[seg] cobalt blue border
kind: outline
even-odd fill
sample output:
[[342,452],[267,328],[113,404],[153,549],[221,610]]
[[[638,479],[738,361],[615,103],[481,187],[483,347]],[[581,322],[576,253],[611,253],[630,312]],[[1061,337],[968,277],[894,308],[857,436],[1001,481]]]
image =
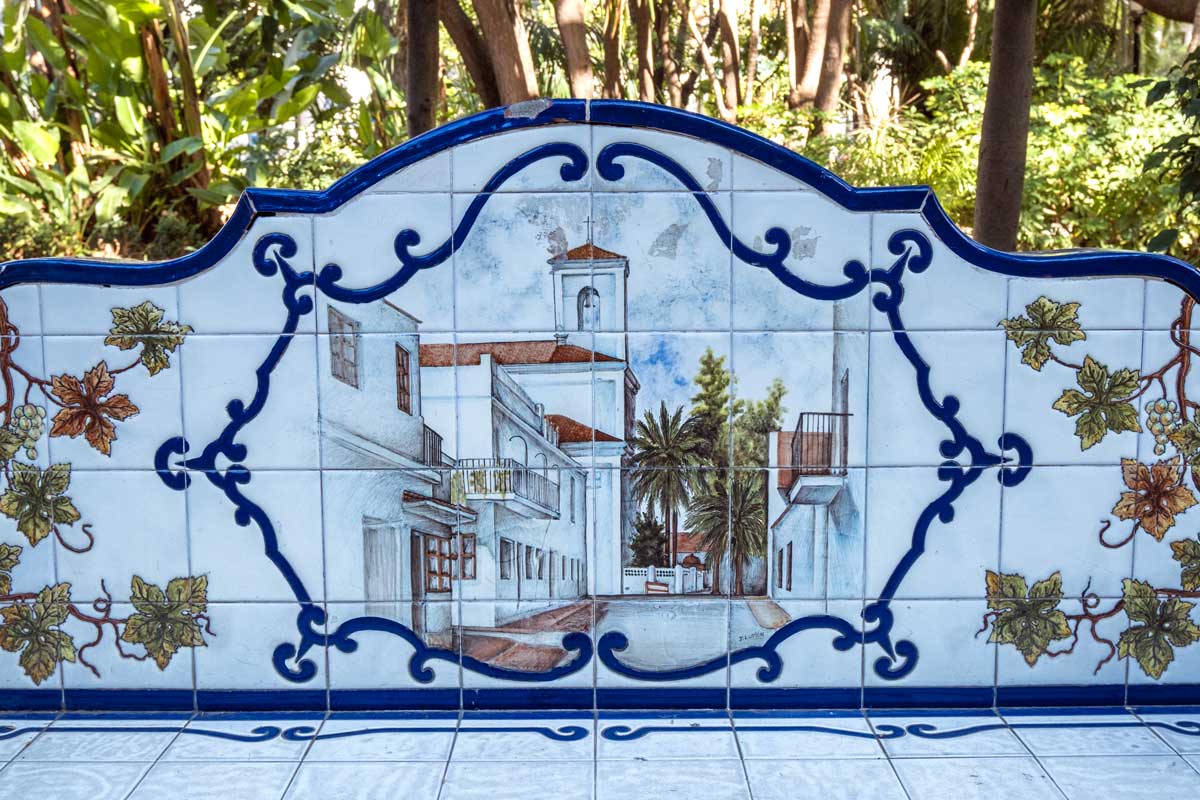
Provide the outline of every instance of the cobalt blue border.
[[[256,217],[281,213],[312,214],[329,212],[397,170],[459,144],[506,131],[567,122],[657,129],[704,139],[761,161],[808,184],[852,211],[919,211],[943,243],[970,263],[1005,275],[1069,277],[1136,275],[1162,278],[1200,295],[1200,272],[1169,257],[1138,253],[1071,253],[1048,256],[1000,253],[976,244],[954,226],[927,187],[856,189],[812,162],[741,129],[684,111],[622,101],[540,101],[506,109],[496,109],[446,126],[391,150],[320,192],[250,189],[240,200],[230,220],[210,243],[186,257],[152,265],[76,259],[34,259],[0,264],[0,288],[27,282],[141,285],[169,283],[195,275],[217,263],[241,239]],[[928,368],[908,337],[899,315],[904,271],[921,272],[929,266],[933,251],[926,236],[914,230],[898,230],[888,242],[897,261],[888,269],[847,262],[844,285],[824,286],[802,281],[781,267],[790,243],[783,229],[769,229],[764,239],[775,250],[761,254],[735,238],[693,178],[669,156],[642,145],[617,142],[595,155],[598,174],[610,182],[622,178],[621,158],[640,158],[666,170],[692,192],[718,233],[727,233],[735,256],[750,264],[768,269],[793,290],[816,299],[838,300],[880,283],[886,290],[873,295],[874,306],[889,317],[898,346],[914,368],[923,405],[949,429],[938,477],[950,485],[921,515],[909,551],[897,566],[879,601],[866,608],[863,621],[877,625],[865,631],[837,617],[804,617],[777,631],[765,645],[734,652],[729,660],[762,659],[758,678],[769,683],[783,670],[775,646],[804,629],[825,628],[838,634],[833,643],[837,650],[877,643],[885,652],[873,665],[876,674],[891,681],[905,676],[917,665],[917,648],[909,641],[892,642],[890,599],[922,551],[929,525],[953,518],[953,501],[988,467],[1000,467],[998,478],[1010,487],[1025,478],[1033,453],[1020,438],[1007,433],[997,442],[1001,451],[1014,451],[1017,462],[990,452],[957,421],[958,399],[933,397]],[[401,624],[377,618],[353,619],[330,634],[321,633],[326,617],[280,554],[266,513],[242,496],[238,488],[252,478],[240,463],[247,453],[235,435],[263,409],[273,368],[284,354],[299,318],[313,310],[313,299],[297,292],[310,287],[347,302],[372,302],[400,288],[416,271],[440,264],[462,243],[491,192],[531,163],[550,157],[567,158],[559,171],[565,182],[584,177],[589,156],[574,145],[559,143],[538,146],[511,161],[490,179],[446,244],[422,256],[411,255],[420,238],[406,230],[395,241],[402,268],[388,280],[363,290],[340,287],[341,268],[329,264],[315,274],[292,270],[287,260],[296,253],[294,240],[282,234],[267,235],[254,247],[254,265],[263,276],[282,274],[288,321],[271,353],[258,371],[259,390],[248,405],[236,400],[229,404],[230,425],[201,455],[172,466],[169,459],[189,450],[182,438],[169,441],[161,450],[155,465],[166,484],[182,491],[190,477],[177,466],[204,471],[235,505],[238,524],[256,523],[301,606],[297,619],[302,642],[278,646],[274,666],[287,679],[303,683],[315,677],[316,665],[303,657],[311,646],[335,647],[347,653],[358,647],[352,635],[361,630],[382,630],[409,640],[417,651],[408,667],[419,682],[432,680],[429,660],[453,661],[456,654],[428,647]],[[596,643],[596,654],[610,670],[639,680],[676,681],[726,668],[726,659],[663,672],[642,671],[623,664],[617,655],[628,643],[620,632],[609,632]],[[591,660],[592,640],[585,634],[565,636],[563,648],[576,654],[570,662],[546,673],[517,673],[462,658],[462,667],[507,680],[542,683],[573,673]],[[872,695],[891,703],[941,701],[914,690],[867,688],[861,699],[869,707]],[[224,708],[234,695],[221,692],[196,692],[197,708]],[[324,691],[288,692],[290,707],[316,708]],[[273,693],[266,692],[260,704],[254,693],[237,693],[237,708],[267,708]],[[982,690],[944,690],[969,705],[983,701]],[[706,705],[707,690],[686,689],[687,702]],[[221,474],[215,468],[217,456],[228,457],[235,465]],[[609,690],[608,700],[623,703],[622,690]],[[952,459],[968,454],[971,463],[963,467]],[[668,703],[673,692],[654,691]]]

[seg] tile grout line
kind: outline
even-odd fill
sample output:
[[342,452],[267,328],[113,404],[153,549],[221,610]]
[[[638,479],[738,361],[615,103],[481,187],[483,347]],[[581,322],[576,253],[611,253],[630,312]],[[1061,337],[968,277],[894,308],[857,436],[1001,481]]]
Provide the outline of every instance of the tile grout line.
[[195,712],[189,712],[189,716],[175,733],[171,740],[158,753],[151,763],[150,762],[145,770],[130,789],[124,796],[124,800],[130,800],[148,776],[159,763],[162,757],[173,744],[178,741],[184,730],[197,716]]
[[453,760],[459,732],[465,717],[465,711],[460,708],[456,721],[453,735],[452,736],[450,747],[443,765],[442,775],[438,785],[438,791],[434,800],[441,800],[446,784],[450,767]]
[[279,800],[286,798],[297,778],[320,734],[326,724],[332,716],[331,712],[327,711],[322,714],[320,722],[317,726],[313,736],[309,741],[303,750],[300,757],[296,762],[293,772],[280,796]]
[[1041,758],[1034,752],[1032,748],[1017,731],[1012,725],[1007,717],[996,706],[993,710],[997,717],[1001,720],[1005,727],[1018,741],[1028,754],[1035,762],[1057,792],[1066,800],[1070,800],[1068,795],[1058,784],[1053,775],[1042,762]]
[[896,780],[904,795],[909,800],[913,800],[907,786],[901,777],[898,769],[892,755],[884,744],[876,729],[873,721],[865,708],[861,710],[862,716],[868,728],[875,738],[875,743],[882,753],[883,757]]

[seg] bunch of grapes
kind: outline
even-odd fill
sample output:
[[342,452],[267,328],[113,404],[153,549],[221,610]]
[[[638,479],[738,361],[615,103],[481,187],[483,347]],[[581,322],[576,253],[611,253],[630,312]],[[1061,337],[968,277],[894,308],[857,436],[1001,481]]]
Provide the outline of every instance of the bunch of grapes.
[[1154,436],[1155,440],[1154,454],[1161,456],[1165,454],[1168,435],[1179,424],[1178,409],[1176,402],[1163,399],[1159,399],[1149,403],[1147,407],[1147,427]]
[[37,458],[36,445],[42,434],[45,423],[46,412],[45,408],[31,404],[14,407],[9,428],[18,435],[23,437],[22,445],[25,449],[26,457],[31,460]]

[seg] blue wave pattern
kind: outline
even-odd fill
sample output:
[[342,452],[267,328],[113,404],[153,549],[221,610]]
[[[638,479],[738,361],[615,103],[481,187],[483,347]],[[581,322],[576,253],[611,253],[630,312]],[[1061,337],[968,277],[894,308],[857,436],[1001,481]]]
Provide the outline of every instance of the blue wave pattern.
[[577,741],[589,737],[589,729],[579,725],[563,725],[556,728],[531,725],[515,725],[480,727],[452,724],[448,726],[373,727],[323,733],[318,733],[319,726],[303,725],[284,727],[273,725],[258,726],[245,733],[205,729],[190,725],[177,727],[128,725],[124,726],[59,725],[49,728],[0,725],[0,741],[31,733],[50,733],[56,735],[66,733],[161,733],[166,732],[246,743],[259,743],[280,739],[300,742],[330,740],[391,733],[533,733],[554,741]]

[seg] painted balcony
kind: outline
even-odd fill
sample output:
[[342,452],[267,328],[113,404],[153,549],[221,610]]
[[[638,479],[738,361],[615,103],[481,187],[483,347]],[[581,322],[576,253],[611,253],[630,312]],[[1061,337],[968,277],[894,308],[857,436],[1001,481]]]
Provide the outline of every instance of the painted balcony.
[[461,493],[461,498],[468,502],[489,501],[505,502],[524,516],[536,519],[556,519],[560,517],[559,484],[547,478],[535,470],[509,458],[494,459],[460,459],[456,465],[452,494]]

